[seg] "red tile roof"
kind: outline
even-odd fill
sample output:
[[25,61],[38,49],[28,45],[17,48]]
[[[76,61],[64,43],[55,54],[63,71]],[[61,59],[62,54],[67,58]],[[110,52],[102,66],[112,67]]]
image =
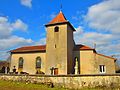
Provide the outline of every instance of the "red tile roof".
[[[42,51],[46,51],[46,45],[42,45],[40,46],[27,46],[18,48],[10,51],[10,52],[14,53],[21,52],[31,52]],[[95,50],[93,48],[83,45],[79,44],[81,45],[76,45],[74,48],[75,52],[77,50]]]
[[94,49],[90,47],[85,45],[79,44],[80,45],[76,45],[74,48],[75,52],[77,50],[94,50]]
[[81,45],[77,45],[74,47],[74,51],[83,50],[92,50],[96,53],[95,54],[109,58],[116,60],[117,59],[110,56],[107,56],[96,52],[96,50],[88,46],[84,45],[79,44]]
[[48,24],[45,25],[46,27],[49,26],[61,24],[67,24],[71,27],[73,31],[76,31],[74,27],[72,26],[74,25],[70,25],[72,24],[68,21],[67,20],[61,10],[58,15],[54,18],[53,17],[53,21],[52,19]]
[[10,51],[11,52],[13,53],[18,52],[28,52],[41,51],[46,51],[46,45],[42,45],[40,46],[27,46],[18,48]]
[[96,54],[102,56],[109,58],[116,60],[117,59],[110,56],[108,56],[98,53]]
[[63,13],[62,12],[61,10],[60,13],[52,20],[47,24],[61,23],[64,22],[68,22]]
[[[12,53],[22,53],[27,52],[25,53],[29,52],[33,52],[46,51],[46,45],[43,45],[39,46],[27,46],[18,48],[10,51]],[[94,50],[95,52],[95,54],[103,56],[109,58],[116,60],[117,59],[109,56],[107,56],[102,54],[96,53],[95,49],[94,49],[90,47],[85,45],[80,44],[78,45],[77,45],[74,47],[74,51],[87,50]],[[4,62],[1,62],[0,65],[4,64]]]

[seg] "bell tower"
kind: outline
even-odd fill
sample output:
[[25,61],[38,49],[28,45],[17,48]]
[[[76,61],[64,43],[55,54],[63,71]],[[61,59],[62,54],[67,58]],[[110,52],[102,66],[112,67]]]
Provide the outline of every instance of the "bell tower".
[[75,31],[75,30],[71,24],[67,20],[61,10],[58,15],[52,20],[47,24],[45,25],[46,27],[47,32],[46,47],[46,69],[45,73],[48,74],[58,74],[60,75],[65,74],[63,75],[68,74],[70,74],[72,71],[73,66],[72,68],[73,59],[72,61],[73,55],[73,49],[75,44],[73,38],[73,31]]

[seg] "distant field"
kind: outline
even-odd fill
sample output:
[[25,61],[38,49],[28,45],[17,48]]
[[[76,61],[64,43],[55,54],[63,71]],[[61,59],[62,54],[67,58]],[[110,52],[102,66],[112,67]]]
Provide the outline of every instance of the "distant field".
[[30,84],[18,82],[6,81],[4,81],[0,80],[0,90],[67,90],[69,89],[57,88],[48,88],[48,86],[35,84]]

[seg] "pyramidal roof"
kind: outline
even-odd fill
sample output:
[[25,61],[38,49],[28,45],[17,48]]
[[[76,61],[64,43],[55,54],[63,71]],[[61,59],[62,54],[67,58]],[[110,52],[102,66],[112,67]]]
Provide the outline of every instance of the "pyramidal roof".
[[70,26],[73,30],[73,31],[77,31],[75,29],[68,20],[67,20],[61,10],[58,15],[49,22],[49,23],[45,25],[47,27],[48,26],[61,24],[69,24]]
[[62,12],[61,10],[58,15],[52,20],[47,24],[52,24],[59,23],[68,22],[63,13]]

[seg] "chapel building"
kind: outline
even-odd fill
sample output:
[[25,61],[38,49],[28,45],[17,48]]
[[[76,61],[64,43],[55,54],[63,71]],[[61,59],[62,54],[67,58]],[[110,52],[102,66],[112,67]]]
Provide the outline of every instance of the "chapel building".
[[97,53],[95,49],[85,45],[79,44],[75,44],[73,37],[73,32],[77,31],[75,29],[69,21],[65,18],[65,17],[61,10],[58,15],[51,21],[47,24],[45,25],[47,34],[46,41],[46,45],[30,46],[26,46],[15,49],[10,51],[11,52],[10,71],[11,72],[13,72],[13,69],[16,69],[16,72],[21,73],[37,74],[56,75],[78,74],[114,74],[115,72],[115,65],[116,59],[112,57]]

